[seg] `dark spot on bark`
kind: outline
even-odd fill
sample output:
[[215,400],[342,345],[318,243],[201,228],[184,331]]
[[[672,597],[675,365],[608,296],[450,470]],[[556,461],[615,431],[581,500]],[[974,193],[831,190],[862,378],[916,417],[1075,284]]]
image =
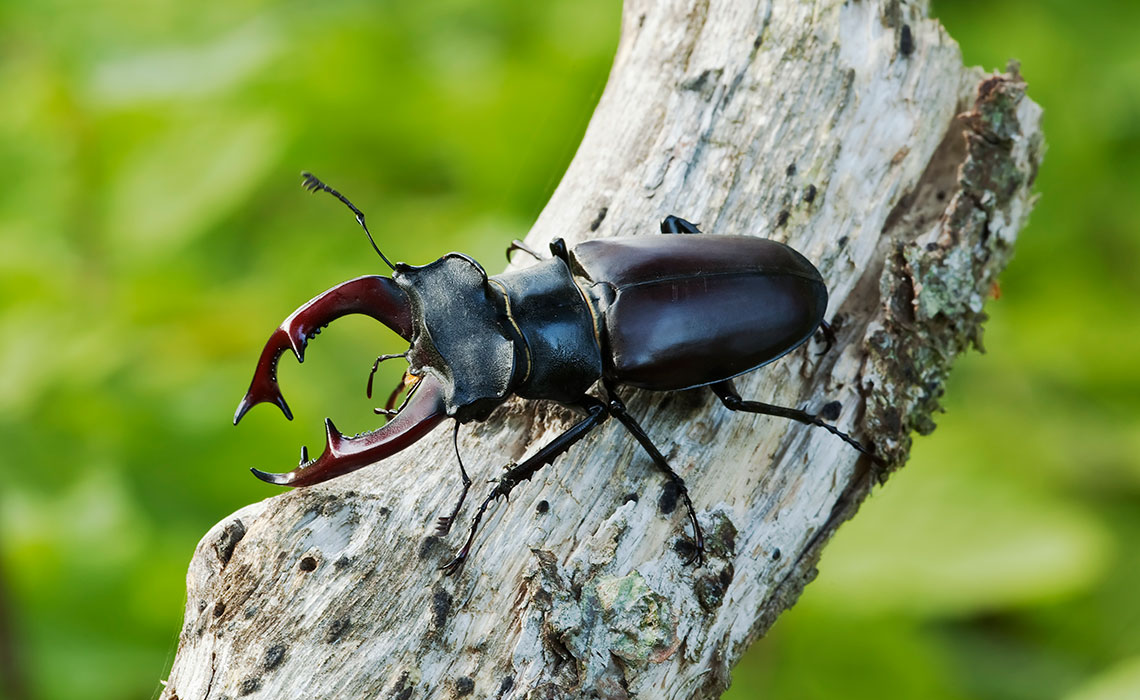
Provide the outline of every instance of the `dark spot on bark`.
[[453,601],[452,595],[444,589],[437,586],[433,592],[432,603],[432,625],[438,629],[444,626],[450,614]]
[[206,608],[208,604],[206,600],[203,599],[199,601],[197,608],[199,613],[203,612]]
[[666,483],[662,490],[661,495],[658,502],[658,506],[661,513],[667,515],[672,513],[676,508],[680,492],[679,487],[671,481]]
[[606,216],[608,212],[608,207],[602,207],[589,227],[590,231],[597,231]]
[[409,674],[405,671],[400,677],[389,696],[393,700],[409,700],[412,694],[413,687],[408,684],[409,678]]
[[311,556],[307,556],[302,558],[299,564],[299,568],[303,571],[308,572],[315,570],[317,566],[317,562],[315,558]]
[[550,505],[548,501],[542,499],[536,506],[536,512],[539,514],[544,514],[550,511]]
[[934,252],[939,249],[939,245],[935,242],[929,242],[924,249],[928,252]]
[[503,698],[507,692],[508,692],[514,687],[514,678],[509,676],[504,678],[501,682],[498,693],[498,698]]
[[709,82],[711,78],[719,78],[723,71],[719,69],[715,70],[706,69],[700,73],[697,77],[686,80],[681,83],[681,88],[685,90],[694,91],[701,91]]
[[384,517],[388,516],[391,512],[388,507],[380,507],[378,510],[379,515]]
[[904,24],[900,33],[899,52],[905,57],[909,56],[914,52],[915,46],[913,33],[909,24]]
[[835,421],[839,417],[842,405],[840,401],[833,401],[824,405],[819,412],[820,417],[826,420]]
[[282,644],[275,644],[267,649],[264,656],[263,665],[266,670],[272,670],[280,666],[285,657],[286,647]]
[[331,644],[337,642],[348,630],[351,626],[351,620],[347,617],[335,619],[330,625],[326,637],[326,642]]
[[817,194],[817,189],[814,184],[810,184],[805,188],[803,198],[806,203],[811,204],[814,200]]
[[696,551],[694,543],[690,540],[686,538],[679,538],[674,541],[673,546],[674,551],[684,560],[690,559],[694,556]]
[[627,494],[623,498],[623,505],[630,502],[637,503],[639,500],[639,494],[632,492]]
[[945,201],[945,200],[947,196],[946,192],[942,190],[939,190],[936,194],[936,198],[940,201]]
[[733,578],[733,567],[730,562],[718,574],[702,576],[695,581],[694,588],[699,603],[705,610],[710,612],[714,611],[723,604],[726,591]]
[[226,605],[223,601],[218,601],[215,605],[213,611],[213,617],[221,617],[224,613],[226,609]]
[[758,35],[754,40],[753,45],[753,51],[759,49],[762,43],[762,35]]
[[214,544],[215,551],[221,562],[223,567],[229,562],[236,546],[246,533],[246,528],[240,519],[235,519],[228,524]]
[[334,562],[334,569],[338,571],[344,570],[344,569],[349,567],[352,563],[350,558],[346,556],[342,556]]
[[779,548],[775,548],[771,556],[772,560],[774,561],[778,561],[781,557],[781,552]]
[[790,212],[787,210],[781,210],[778,215],[777,220],[777,227],[781,227],[785,226],[790,216]]
[[460,697],[470,695],[473,693],[475,685],[473,679],[467,676],[461,676],[455,681],[456,695]]
[[646,18],[646,13],[645,15],[644,13],[639,16],[638,21],[638,26],[639,28],[643,26]]
[[443,549],[443,542],[441,538],[435,535],[428,535],[421,543],[418,551],[418,555],[421,560],[424,560],[439,552]]
[[837,248],[843,248],[847,244],[848,240],[848,236],[845,235],[840,237],[837,241]]
[[796,164],[793,162],[788,165],[786,169],[786,174],[789,178],[796,174],[797,170]]
[[262,686],[262,680],[258,677],[250,677],[242,681],[239,686],[238,693],[239,696],[245,696],[251,694],[260,690]]

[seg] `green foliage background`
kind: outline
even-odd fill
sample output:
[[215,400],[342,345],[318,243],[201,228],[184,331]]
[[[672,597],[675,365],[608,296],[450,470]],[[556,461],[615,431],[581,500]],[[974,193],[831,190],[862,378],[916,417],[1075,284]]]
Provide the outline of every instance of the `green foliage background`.
[[[0,614],[28,687],[0,684],[12,697],[113,699],[153,697],[172,659],[181,620],[186,564],[199,536],[230,511],[276,492],[246,475],[246,466],[289,466],[299,444],[321,445],[321,418],[334,414],[345,433],[370,428],[363,387],[371,356],[398,344],[368,320],[347,319],[328,329],[302,369],[283,362],[282,383],[298,420],[288,424],[270,409],[254,411],[237,431],[229,423],[259,348],[276,322],[316,291],[380,267],[348,213],[332,200],[303,194],[296,173],[309,168],[348,194],[365,212],[390,258],[424,263],[451,249],[467,251],[494,269],[507,241],[525,234],[572,156],[607,76],[621,15],[617,0],[230,2],[9,0],[0,7],[0,269]],[[1076,700],[1140,697],[1140,324],[1136,197],[1140,156],[1140,9],[1132,2],[940,0],[934,7],[971,62],[993,68],[1019,57],[1033,98],[1045,106],[1049,151],[1037,184],[1042,198],[989,312],[987,354],[963,358],[951,379],[938,432],[916,442],[914,459],[841,530],[802,600],[746,657],[726,698],[1066,698]]]

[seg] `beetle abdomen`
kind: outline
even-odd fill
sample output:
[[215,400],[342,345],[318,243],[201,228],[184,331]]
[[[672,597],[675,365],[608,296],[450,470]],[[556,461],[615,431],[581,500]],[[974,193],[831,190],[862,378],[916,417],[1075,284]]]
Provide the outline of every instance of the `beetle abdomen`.
[[607,376],[619,382],[657,391],[684,389],[727,379],[775,360],[807,340],[823,320],[828,295],[819,272],[806,258],[787,246],[771,240],[736,236],[690,235],[663,235],[584,242],[571,251],[574,272],[595,285],[606,285],[609,302],[601,311],[606,333]]

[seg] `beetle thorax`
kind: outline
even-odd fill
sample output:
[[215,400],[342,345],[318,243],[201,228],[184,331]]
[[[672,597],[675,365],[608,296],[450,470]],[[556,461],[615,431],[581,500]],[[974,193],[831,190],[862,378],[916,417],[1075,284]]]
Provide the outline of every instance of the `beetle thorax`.
[[447,414],[465,422],[482,419],[510,394],[515,367],[516,347],[513,333],[498,307],[495,293],[489,288],[485,271],[472,258],[453,252],[426,266],[397,265],[392,279],[408,294],[412,309],[413,332],[409,371],[415,375],[432,374],[442,383]]

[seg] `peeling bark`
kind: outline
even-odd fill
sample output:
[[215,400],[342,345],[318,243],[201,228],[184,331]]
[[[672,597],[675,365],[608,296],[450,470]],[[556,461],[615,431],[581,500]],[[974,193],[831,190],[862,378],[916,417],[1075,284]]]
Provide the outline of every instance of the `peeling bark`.
[[[436,516],[448,511],[459,489],[448,431],[441,430],[381,465],[246,507],[217,525],[201,540],[190,566],[186,615],[179,649],[163,698],[305,697],[452,698],[715,698],[729,684],[731,667],[810,581],[823,546],[887,470],[878,470],[833,435],[778,419],[727,412],[708,391],[668,394],[626,391],[626,401],[688,485],[708,541],[708,564],[685,568],[685,519],[649,460],[613,420],[490,511],[470,562],[455,578],[437,572],[462,540],[462,521],[446,541],[431,534]],[[1031,186],[1043,152],[1039,108],[1027,98],[1015,65],[999,76],[963,67],[957,46],[919,2],[855,0],[658,2],[627,0],[614,70],[575,159],[527,240],[537,250],[558,235],[571,244],[587,238],[647,234],[670,212],[700,223],[709,235],[746,233],[786,241],[816,263],[828,283],[839,344],[823,357],[805,347],[737,382],[744,397],[810,409],[840,401],[839,427],[876,446],[894,468],[906,462],[912,432],[928,434],[949,367],[958,354],[981,343],[983,305],[1032,206]],[[507,461],[516,461],[565,429],[573,418],[557,407],[512,400],[484,423],[462,429],[460,445],[478,488]]]

